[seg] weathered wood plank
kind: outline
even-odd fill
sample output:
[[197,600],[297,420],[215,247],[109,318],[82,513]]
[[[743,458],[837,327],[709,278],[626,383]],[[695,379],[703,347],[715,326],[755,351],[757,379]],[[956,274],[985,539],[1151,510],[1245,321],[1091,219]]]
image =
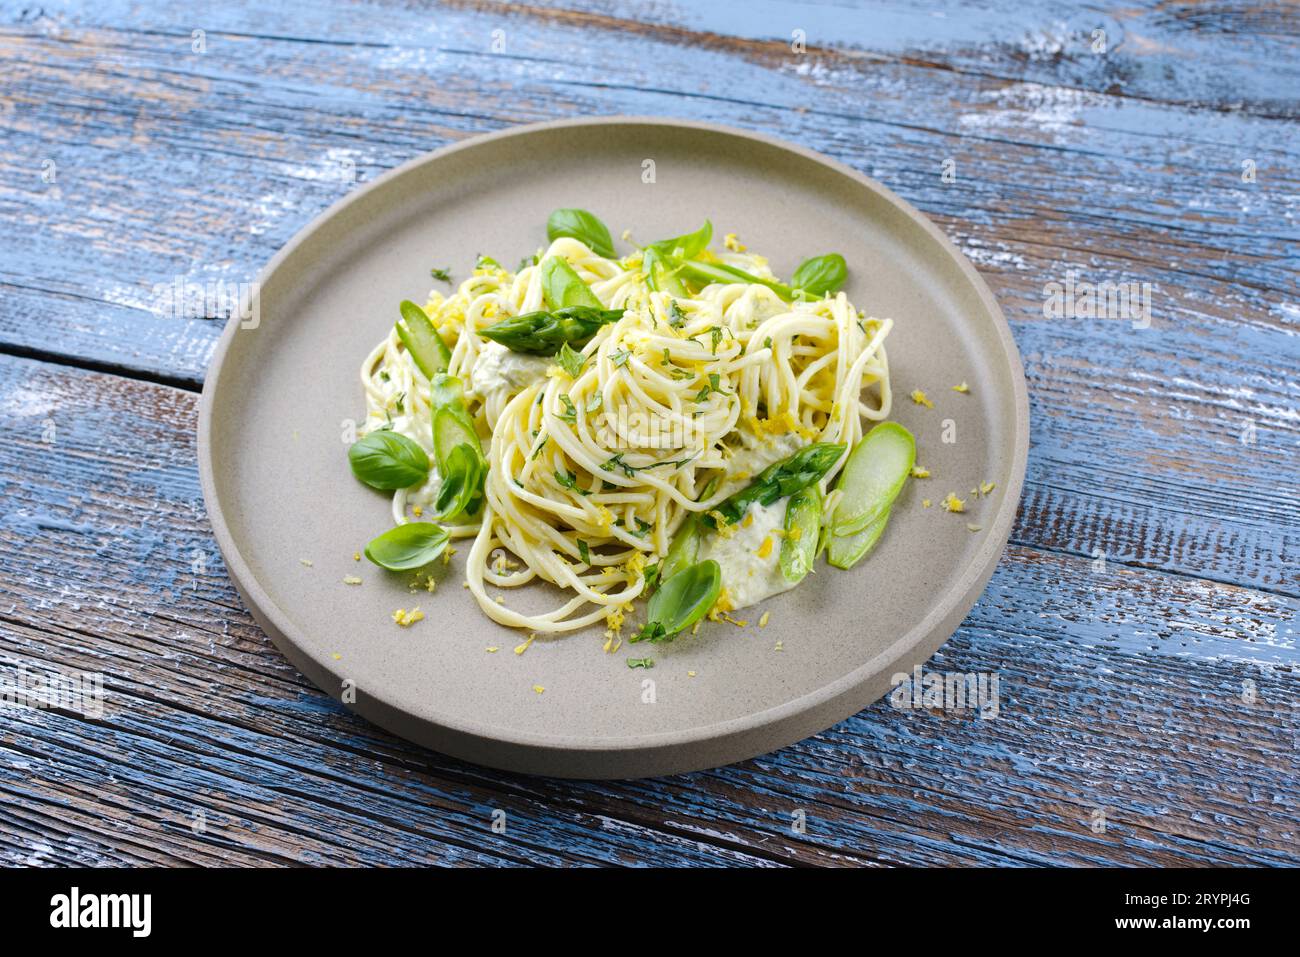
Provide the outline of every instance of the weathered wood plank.
[[[1297,601],[1285,596],[1013,546],[966,624],[932,663],[934,670],[998,673],[1001,712],[994,720],[876,705],[819,737],[733,768],[654,781],[590,784],[523,778],[473,767],[407,745],[351,716],[292,671],[240,607],[210,543],[193,466],[195,396],[163,386],[12,358],[0,358],[0,554],[0,669],[100,671],[108,691],[105,717],[96,721],[58,712],[0,711],[0,786],[7,811],[0,832],[0,860],[48,863],[557,863],[1153,863],[1296,863]],[[496,807],[508,812],[506,835],[489,830]],[[807,834],[791,833],[792,814],[806,812]],[[201,808],[207,827],[197,834],[190,825]],[[1105,813],[1105,833],[1093,833],[1096,811]],[[1242,699],[1246,681],[1254,682],[1253,704]]]
[[752,56],[783,54],[796,42],[846,60],[894,61],[994,80],[1013,80],[1176,105],[1294,118],[1298,106],[1290,92],[1300,86],[1300,68],[1294,55],[1300,45],[1300,26],[1283,4],[1148,3],[1073,8],[1047,0],[996,0],[975,5],[953,0],[901,6],[870,2],[782,2],[778,0],[687,5],[611,3],[600,0],[540,0],[531,4],[504,3],[499,0],[457,0],[454,6],[497,12],[508,7],[519,15],[583,29],[631,33],[671,43],[690,43]]
[[[1193,29],[1233,22],[1269,33],[1258,49],[1279,52],[1293,39],[1252,6],[1220,16],[1170,7],[1117,14],[1128,38],[1101,59],[1049,39],[1076,29],[1045,6],[1014,4],[983,19],[952,9],[930,38],[916,38],[916,20],[833,14],[838,30],[809,30],[809,53],[792,55],[781,17],[613,6],[570,11],[474,9],[402,10],[346,4],[288,4],[259,14],[172,4],[164,16],[114,3],[35,17],[11,5],[0,44],[9,84],[4,115],[12,154],[0,170],[0,213],[26,240],[0,254],[0,348],[133,370],[167,382],[199,383],[220,322],[163,315],[154,287],[174,279],[244,281],[310,217],[347,191],[350,168],[364,180],[425,149],[488,128],[565,113],[656,112],[774,130],[877,176],[935,217],[983,270],[1013,321],[1032,389],[1034,456],[1016,541],[1295,594],[1300,520],[1294,464],[1300,348],[1295,332],[1297,133],[1271,117],[1288,110],[1287,59],[1275,56],[1276,81],[1261,89],[1244,80],[1242,39],[1207,44]],[[1044,320],[1044,286],[1074,267],[1086,278],[1153,282],[1153,326],[1145,331],[1114,320]],[[1168,73],[1174,97],[1165,103],[1150,84]],[[206,29],[206,54],[189,49],[195,23]],[[1242,160],[1257,162],[1257,182],[1241,183]],[[39,178],[45,158],[59,163],[56,183]],[[1218,84],[1230,85],[1243,108],[1229,109]],[[491,54],[492,30],[504,29],[505,52]],[[956,162],[956,183],[940,178],[947,157]],[[827,12],[804,6],[799,12],[822,23]]]

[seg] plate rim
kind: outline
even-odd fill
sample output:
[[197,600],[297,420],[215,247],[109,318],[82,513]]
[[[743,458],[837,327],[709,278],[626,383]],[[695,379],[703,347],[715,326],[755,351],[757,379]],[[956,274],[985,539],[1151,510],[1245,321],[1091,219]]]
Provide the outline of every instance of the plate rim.
[[[977,553],[920,620],[881,650],[842,676],[787,702],[747,714],[682,730],[596,738],[505,730],[448,715],[418,716],[370,691],[345,707],[402,737],[466,760],[508,769],[584,778],[620,776],[590,771],[591,755],[619,756],[621,765],[652,764],[655,769],[634,776],[716,766],[767,753],[819,732],[782,734],[780,743],[755,749],[739,742],[761,737],[774,726],[814,713],[820,730],[836,725],[876,700],[859,701],[853,694],[869,687],[889,662],[913,659],[924,662],[950,637],[978,600],[1007,546],[1025,483],[1029,438],[1028,392],[1020,354],[1000,304],[970,261],[926,214],[878,181],[836,159],[784,139],[728,125],[669,117],[622,114],[561,119],[518,125],[471,136],[415,156],[336,200],[304,225],[259,270],[252,294],[257,297],[264,282],[327,222],[414,169],[492,141],[578,127],[610,125],[667,127],[737,137],[791,153],[847,177],[900,211],[948,253],[989,314],[1010,368],[1015,418],[1010,476],[997,510]],[[345,677],[304,649],[305,634],[258,583],[232,535],[218,497],[211,446],[212,421],[223,368],[241,321],[238,311],[229,318],[210,359],[199,402],[197,450],[201,488],[210,525],[232,581],[250,613],[283,655],[329,696],[338,700],[316,676],[323,673],[340,680]],[[725,762],[665,761],[664,749],[685,752],[697,745],[736,739]],[[548,752],[549,758],[538,761],[485,758],[471,752],[478,745],[495,754],[517,750]],[[573,772],[553,765],[557,754],[573,755],[573,764],[589,768]],[[944,623],[957,614],[951,628]]]

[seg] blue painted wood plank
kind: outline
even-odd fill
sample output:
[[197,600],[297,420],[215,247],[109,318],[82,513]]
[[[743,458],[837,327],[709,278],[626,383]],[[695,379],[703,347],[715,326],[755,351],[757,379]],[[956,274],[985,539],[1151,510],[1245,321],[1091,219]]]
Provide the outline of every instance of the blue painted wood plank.
[[[1112,44],[1104,57],[1085,49],[1093,11],[1063,16],[1054,4],[941,5],[925,11],[800,5],[810,53],[790,52],[785,6],[571,4],[507,11],[489,3],[428,11],[338,3],[215,9],[181,2],[159,13],[116,2],[42,9],[0,2],[1,120],[10,161],[0,166],[0,222],[22,240],[0,250],[0,349],[89,363],[195,386],[220,323],[164,314],[154,287],[176,279],[243,281],[302,224],[349,188],[419,152],[485,129],[562,114],[652,112],[774,131],[875,175],[932,215],[983,271],[1011,317],[1032,387],[1034,445],[1016,547],[936,666],[1001,674],[1007,709],[993,722],[874,707],[818,738],[733,769],[614,788],[512,778],[415,751],[347,715],[292,673],[239,608],[209,541],[191,461],[192,395],[11,360],[0,361],[1,489],[14,504],[0,523],[8,582],[0,592],[2,660],[104,669],[128,716],[103,726],[52,713],[0,725],[0,781],[10,813],[0,836],[5,861],[534,862],[1295,863],[1294,740],[1298,415],[1295,32],[1273,7],[1137,5],[1097,14]],[[1156,284],[1153,327],[1043,317],[1044,286],[1067,272]],[[504,800],[521,819],[508,842],[483,839],[483,813]],[[110,769],[140,751],[148,767],[119,781]],[[199,836],[187,826],[196,806],[220,824]],[[810,832],[792,835],[789,815],[805,809]],[[189,50],[196,24],[207,30],[207,54]],[[360,836],[342,847],[339,822]]]
[[[0,348],[133,370],[163,380],[198,384],[221,322],[167,315],[156,289],[180,280],[243,282],[302,224],[350,188],[350,170],[364,180],[421,151],[484,129],[564,113],[657,112],[775,131],[873,174],[933,215],[983,271],[1012,319],[1031,387],[1034,435],[1026,503],[1015,537],[1023,543],[1295,594],[1300,518],[1293,457],[1299,434],[1300,346],[1295,335],[1296,126],[1274,119],[1288,90],[1285,61],[1271,90],[1259,91],[1242,79],[1240,38],[1211,47],[1162,9],[1119,13],[1127,38],[1103,58],[1041,38],[1065,36],[1054,7],[1025,4],[976,15],[944,7],[933,36],[918,38],[912,14],[886,19],[870,8],[829,37],[811,28],[808,54],[792,54],[779,18],[619,7],[510,13],[493,7],[425,12],[300,2],[263,14],[179,4],[160,15],[113,3],[26,16],[12,7],[0,49],[16,81],[2,116],[17,161],[0,171],[0,216],[30,238],[0,253]],[[1073,269],[1092,279],[1153,282],[1153,326],[1138,331],[1121,322],[1044,319],[1044,288]],[[1267,31],[1268,15],[1248,7],[1238,19],[1261,27],[1263,50],[1290,42]],[[1201,88],[1212,79],[1242,91],[1239,110]],[[206,53],[190,49],[190,31],[204,22]],[[54,184],[39,178],[45,158],[59,164]],[[1258,164],[1256,183],[1241,182],[1242,160]],[[504,52],[492,53],[492,30],[506,30]],[[955,183],[939,175],[947,157],[957,163]],[[1170,97],[1147,87],[1167,73]],[[809,6],[798,11],[822,23],[826,12]],[[1208,15],[1188,12],[1202,30]]]
[[[518,777],[475,767],[411,747],[347,714],[295,673],[243,612],[211,545],[193,467],[195,396],[163,386],[18,359],[0,357],[0,491],[8,505],[0,518],[5,574],[0,580],[0,668],[100,670],[109,690],[106,716],[98,722],[58,713],[0,712],[0,787],[12,812],[0,830],[0,858],[58,863],[192,862],[283,863],[750,863],[1115,864],[1295,863],[1296,617],[1300,603],[1288,596],[1013,546],[963,627],[931,663],[933,670],[999,675],[998,717],[874,706],[816,738],[732,768],[653,781],[590,784]],[[507,835],[490,833],[492,809],[507,811]],[[808,822],[804,834],[791,830],[799,810]],[[201,808],[206,830],[190,827]]]

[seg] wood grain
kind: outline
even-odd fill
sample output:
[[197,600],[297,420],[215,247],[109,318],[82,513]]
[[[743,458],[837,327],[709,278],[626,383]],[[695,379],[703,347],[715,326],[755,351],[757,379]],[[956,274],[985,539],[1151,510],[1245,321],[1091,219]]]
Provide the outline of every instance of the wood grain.
[[[1297,731],[1294,598],[1013,546],[966,624],[931,663],[932,670],[998,673],[1001,705],[997,718],[893,709],[884,701],[814,739],[734,767],[662,780],[591,784],[527,778],[477,768],[410,746],[353,717],[294,672],[242,610],[210,541],[194,469],[195,397],[188,391],[8,357],[0,360],[0,473],[6,506],[0,534],[7,564],[0,588],[0,671],[103,673],[107,696],[102,720],[51,711],[7,710],[0,726],[1,860],[49,863],[598,863],[805,864],[1286,863],[1293,860],[1298,818],[1292,796]],[[506,834],[491,833],[493,809],[507,812]],[[807,833],[791,832],[794,812],[806,813]],[[1093,833],[1097,812],[1105,813],[1105,833]]]
[[[248,13],[175,5],[165,15],[112,3],[71,14],[21,19],[0,34],[0,57],[12,79],[7,123],[15,150],[0,175],[4,215],[33,238],[0,256],[0,348],[194,387],[200,382],[220,321],[166,316],[154,287],[182,280],[244,282],[304,223],[351,187],[350,169],[363,181],[422,151],[485,129],[567,113],[655,112],[776,131],[874,175],[932,215],[983,271],[1013,322],[1032,394],[1034,449],[1017,542],[1297,595],[1300,515],[1293,463],[1297,441],[1296,232],[1295,101],[1279,99],[1295,60],[1281,55],[1295,37],[1268,31],[1262,49],[1277,51],[1277,82],[1261,85],[1238,40],[1207,43],[1204,13],[1154,8],[1115,15],[1125,38],[1100,57],[1061,38],[1088,36],[1039,5],[1005,5],[1006,20],[947,12],[950,23],[927,41],[913,22],[864,15],[818,33],[827,13],[808,6],[809,52],[791,54],[784,16],[725,16],[699,11],[678,22],[656,5],[640,22],[638,8],[504,9],[488,4],[427,12],[351,4],[279,6],[251,27]],[[1152,282],[1153,327],[1139,330],[1120,320],[1044,319],[1044,286],[1072,269],[1088,279]],[[189,50],[195,24],[204,24],[206,53]],[[43,157],[57,161],[57,182],[41,183]],[[1238,19],[1266,27],[1268,14],[1242,10]],[[1256,183],[1240,182],[1245,159],[1257,163]],[[504,30],[505,52],[491,53],[492,30]],[[956,162],[956,183],[942,182],[941,163]],[[1232,102],[1207,96],[1210,89],[1239,91]],[[1163,75],[1164,99],[1147,88]]]

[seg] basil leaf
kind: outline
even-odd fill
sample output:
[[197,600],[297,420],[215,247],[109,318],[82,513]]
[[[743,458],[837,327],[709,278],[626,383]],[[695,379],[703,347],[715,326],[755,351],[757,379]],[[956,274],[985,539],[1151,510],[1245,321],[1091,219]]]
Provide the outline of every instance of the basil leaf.
[[429,459],[424,450],[414,441],[393,431],[385,429],[370,433],[349,447],[348,456],[353,473],[359,480],[376,489],[389,490],[407,488],[426,480],[429,469]]
[[610,232],[604,223],[592,213],[578,208],[562,208],[554,211],[548,219],[547,226],[548,239],[553,242],[562,237],[574,238],[584,243],[597,255],[607,258],[615,258],[616,254]]
[[685,259],[692,259],[705,249],[710,243],[712,236],[712,226],[710,221],[706,219],[703,226],[693,232],[674,238],[658,241],[649,245],[645,248],[665,257],[673,257]]
[[542,262],[541,267],[543,297],[549,309],[556,310],[572,306],[581,306],[599,309],[603,308],[602,304],[589,287],[578,275],[571,265],[563,257],[551,256]]
[[567,342],[562,344],[556,355],[557,364],[569,374],[571,378],[577,379],[585,363],[584,357],[569,346]]
[[813,296],[819,297],[839,290],[847,279],[847,266],[843,256],[837,253],[831,253],[806,260],[796,269],[790,282],[793,287]]
[[365,547],[365,555],[373,563],[389,570],[398,571],[418,569],[428,564],[441,554],[449,541],[449,534],[440,525],[420,522],[397,526],[375,538]]
[[634,643],[645,640],[654,642],[671,640],[674,636],[702,619],[717,600],[722,588],[721,573],[718,563],[710,559],[687,567],[664,580],[646,605],[648,621],[641,631],[629,640]]
[[482,485],[483,474],[485,467],[481,452],[467,442],[455,446],[448,455],[443,471],[442,481],[435,507],[440,520],[447,520],[463,513],[469,513]]

